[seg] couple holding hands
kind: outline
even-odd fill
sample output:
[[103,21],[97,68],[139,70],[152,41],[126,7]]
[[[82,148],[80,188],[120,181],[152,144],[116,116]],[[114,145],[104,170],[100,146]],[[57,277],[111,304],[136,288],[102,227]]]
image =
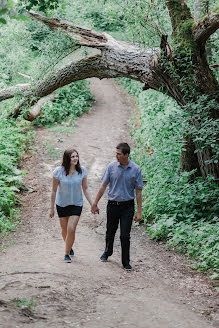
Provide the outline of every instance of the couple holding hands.
[[69,263],[72,261],[71,256],[75,255],[72,248],[75,240],[75,231],[81,215],[83,204],[83,198],[82,191],[91,206],[91,212],[94,214],[99,214],[98,203],[109,184],[107,211],[106,238],[105,250],[99,259],[102,261],[107,261],[108,257],[113,254],[113,248],[114,238],[120,222],[120,236],[122,255],[122,264],[124,269],[128,271],[132,270],[130,263],[130,235],[132,223],[135,211],[134,208],[134,200],[136,196],[137,210],[135,217],[135,222],[139,222],[142,218],[142,191],[143,185],[141,171],[140,167],[129,159],[130,149],[128,143],[119,143],[116,148],[116,160],[108,165],[103,175],[101,186],[93,203],[88,189],[87,174],[86,169],[80,165],[79,156],[78,152],[74,149],[66,150],[63,155],[62,164],[55,169],[53,173],[53,178],[51,198],[50,218],[54,217],[54,211],[55,203],[61,226],[62,236],[65,242],[65,251],[64,262]]

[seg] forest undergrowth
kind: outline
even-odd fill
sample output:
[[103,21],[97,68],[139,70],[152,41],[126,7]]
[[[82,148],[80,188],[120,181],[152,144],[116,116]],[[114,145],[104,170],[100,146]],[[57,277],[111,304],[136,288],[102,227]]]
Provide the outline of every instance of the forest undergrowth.
[[180,169],[180,157],[182,149],[183,139],[182,140],[183,132],[187,123],[187,119],[185,115],[175,102],[163,94],[150,90],[142,93],[142,84],[131,80],[120,80],[120,82],[134,98],[138,106],[139,110],[139,114],[134,113],[131,123],[132,127],[131,134],[135,142],[136,147],[131,156],[140,166],[143,172],[143,177],[146,182],[143,191],[143,219],[147,230],[154,240],[166,242],[167,247],[177,250],[187,255],[193,267],[198,270],[219,272],[219,237],[218,233],[219,229],[219,206],[218,202],[219,186],[210,178],[206,181],[200,177],[194,178],[194,172],[182,172]]

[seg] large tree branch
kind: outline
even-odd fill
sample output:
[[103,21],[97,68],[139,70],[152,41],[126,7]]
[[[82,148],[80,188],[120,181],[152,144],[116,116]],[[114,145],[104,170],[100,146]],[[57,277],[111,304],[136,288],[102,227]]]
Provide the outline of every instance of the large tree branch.
[[100,33],[87,29],[81,27],[73,24],[73,23],[62,19],[56,18],[47,17],[33,11],[26,12],[27,16],[33,19],[41,22],[48,26],[50,29],[55,30],[61,30],[65,32],[68,36],[74,40],[78,41],[80,45],[85,46],[99,48],[103,45],[104,46],[107,41],[107,37],[102,33]]
[[21,107],[26,104],[31,105],[37,102],[40,98],[48,95],[57,89],[72,82],[92,77],[104,78],[121,77],[128,77],[146,83],[148,87],[158,89],[162,86],[159,79],[154,79],[156,63],[156,54],[159,49],[146,48],[141,48],[137,45],[116,40],[106,33],[102,34],[76,26],[69,22],[55,18],[50,18],[31,11],[28,16],[41,22],[47,25],[54,30],[61,29],[73,39],[78,41],[80,45],[84,45],[98,49],[95,55],[81,59],[49,74],[41,81],[36,84],[24,94],[24,98],[20,103],[15,110],[15,117],[19,114]]
[[93,48],[97,48],[95,55],[89,56],[78,61],[56,70],[50,73],[43,79],[34,84],[24,93],[24,97],[15,109],[15,116],[19,115],[22,106],[31,106],[36,103],[39,99],[50,94],[59,88],[75,81],[89,78],[91,77],[104,78],[125,77],[137,80],[145,84],[145,89],[151,88],[157,90],[161,88],[167,92],[172,97],[176,99],[179,104],[182,104],[182,96],[177,87],[177,82],[171,80],[157,63],[157,58],[159,49],[146,48],[142,48],[138,45],[116,40],[106,33],[102,34],[76,26],[69,22],[54,18],[50,18],[31,12],[29,16],[47,25],[54,30],[61,29],[70,36],[73,40],[77,39],[79,44],[88,46]]
[[[52,93],[59,88],[75,81],[93,77],[104,78],[125,77],[137,80],[145,84],[145,89],[151,88],[157,90],[163,89],[180,104],[184,104],[181,91],[177,86],[178,82],[173,79],[165,72],[161,66],[157,65],[158,49],[146,48],[142,48],[138,45],[116,40],[106,33],[101,34],[94,31],[75,26],[70,22],[54,18],[49,18],[34,12],[29,12],[28,16],[41,22],[47,25],[54,30],[61,29],[74,40],[76,39],[80,45],[85,45],[89,47],[96,48],[95,54],[73,62],[48,74],[41,80],[32,85],[23,93],[24,97],[15,110],[15,116],[19,115],[22,106],[31,106],[36,103],[39,99]],[[170,4],[176,3],[182,7],[185,5],[183,0],[165,0]],[[190,12],[188,13],[186,8],[187,17],[190,17]],[[184,18],[180,14],[181,20]],[[3,97],[0,100],[7,99]],[[4,94],[8,93],[4,90]]]
[[196,23],[193,28],[193,34],[194,40],[198,43],[203,45],[209,38],[219,27],[219,8],[217,8],[205,16]]
[[68,84],[78,80],[82,80],[93,77],[101,78],[126,77],[131,78],[148,84],[150,87],[159,89],[161,83],[153,79],[153,69],[155,53],[151,48],[145,49],[140,49],[136,46],[117,41],[112,38],[108,43],[112,42],[112,48],[108,45],[107,49],[102,49],[102,51],[97,50],[97,54],[79,60],[48,74],[43,80],[38,82],[26,91],[22,100],[15,110],[15,116],[19,115],[21,107],[27,104],[32,105],[38,101],[39,99],[48,95],[57,89]]
[[4,100],[12,98],[17,94],[24,94],[22,93],[30,88],[30,84],[18,84],[18,85],[10,87],[0,90],[0,102]]

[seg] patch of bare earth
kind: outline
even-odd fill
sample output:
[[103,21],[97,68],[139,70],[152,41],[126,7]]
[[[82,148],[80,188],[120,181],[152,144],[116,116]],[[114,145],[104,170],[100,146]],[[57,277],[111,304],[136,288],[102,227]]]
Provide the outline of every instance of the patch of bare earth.
[[[133,227],[131,243],[131,260],[134,270],[126,273],[121,267],[119,233],[116,235],[114,255],[105,263],[100,262],[99,257],[104,249],[106,195],[100,202],[100,215],[91,215],[86,199],[77,230],[74,248],[75,256],[70,264],[63,263],[64,243],[61,236],[58,218],[49,219],[50,196],[52,171],[59,163],[64,149],[74,147],[79,151],[81,162],[87,169],[90,189],[94,198],[99,187],[101,176],[107,164],[114,159],[115,145],[122,141],[132,142],[128,136],[128,121],[132,110],[127,103],[127,97],[118,85],[114,81],[92,79],[91,89],[96,99],[92,110],[77,121],[75,132],[68,135],[41,128],[36,133],[35,150],[31,156],[27,154],[22,167],[28,172],[24,182],[30,190],[21,196],[22,204],[22,224],[12,236],[14,241],[0,256],[0,327],[8,328],[15,327],[78,327],[95,328],[99,327],[156,328],[205,328],[218,325],[215,312],[219,303],[217,296],[206,275],[192,270],[183,256],[166,250],[164,245],[151,241],[143,226]],[[14,299],[23,300],[23,306],[15,306]],[[25,304],[24,300],[32,300],[34,304],[32,308]]]

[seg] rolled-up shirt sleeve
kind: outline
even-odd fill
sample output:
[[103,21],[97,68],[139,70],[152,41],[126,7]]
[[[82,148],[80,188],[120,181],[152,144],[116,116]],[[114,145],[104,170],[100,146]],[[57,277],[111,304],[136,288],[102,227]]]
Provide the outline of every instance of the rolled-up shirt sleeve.
[[110,171],[109,166],[108,166],[105,171],[103,175],[101,180],[104,184],[108,185],[110,181]]
[[143,189],[143,183],[141,170],[139,168],[139,171],[137,175],[136,174],[135,189]]

